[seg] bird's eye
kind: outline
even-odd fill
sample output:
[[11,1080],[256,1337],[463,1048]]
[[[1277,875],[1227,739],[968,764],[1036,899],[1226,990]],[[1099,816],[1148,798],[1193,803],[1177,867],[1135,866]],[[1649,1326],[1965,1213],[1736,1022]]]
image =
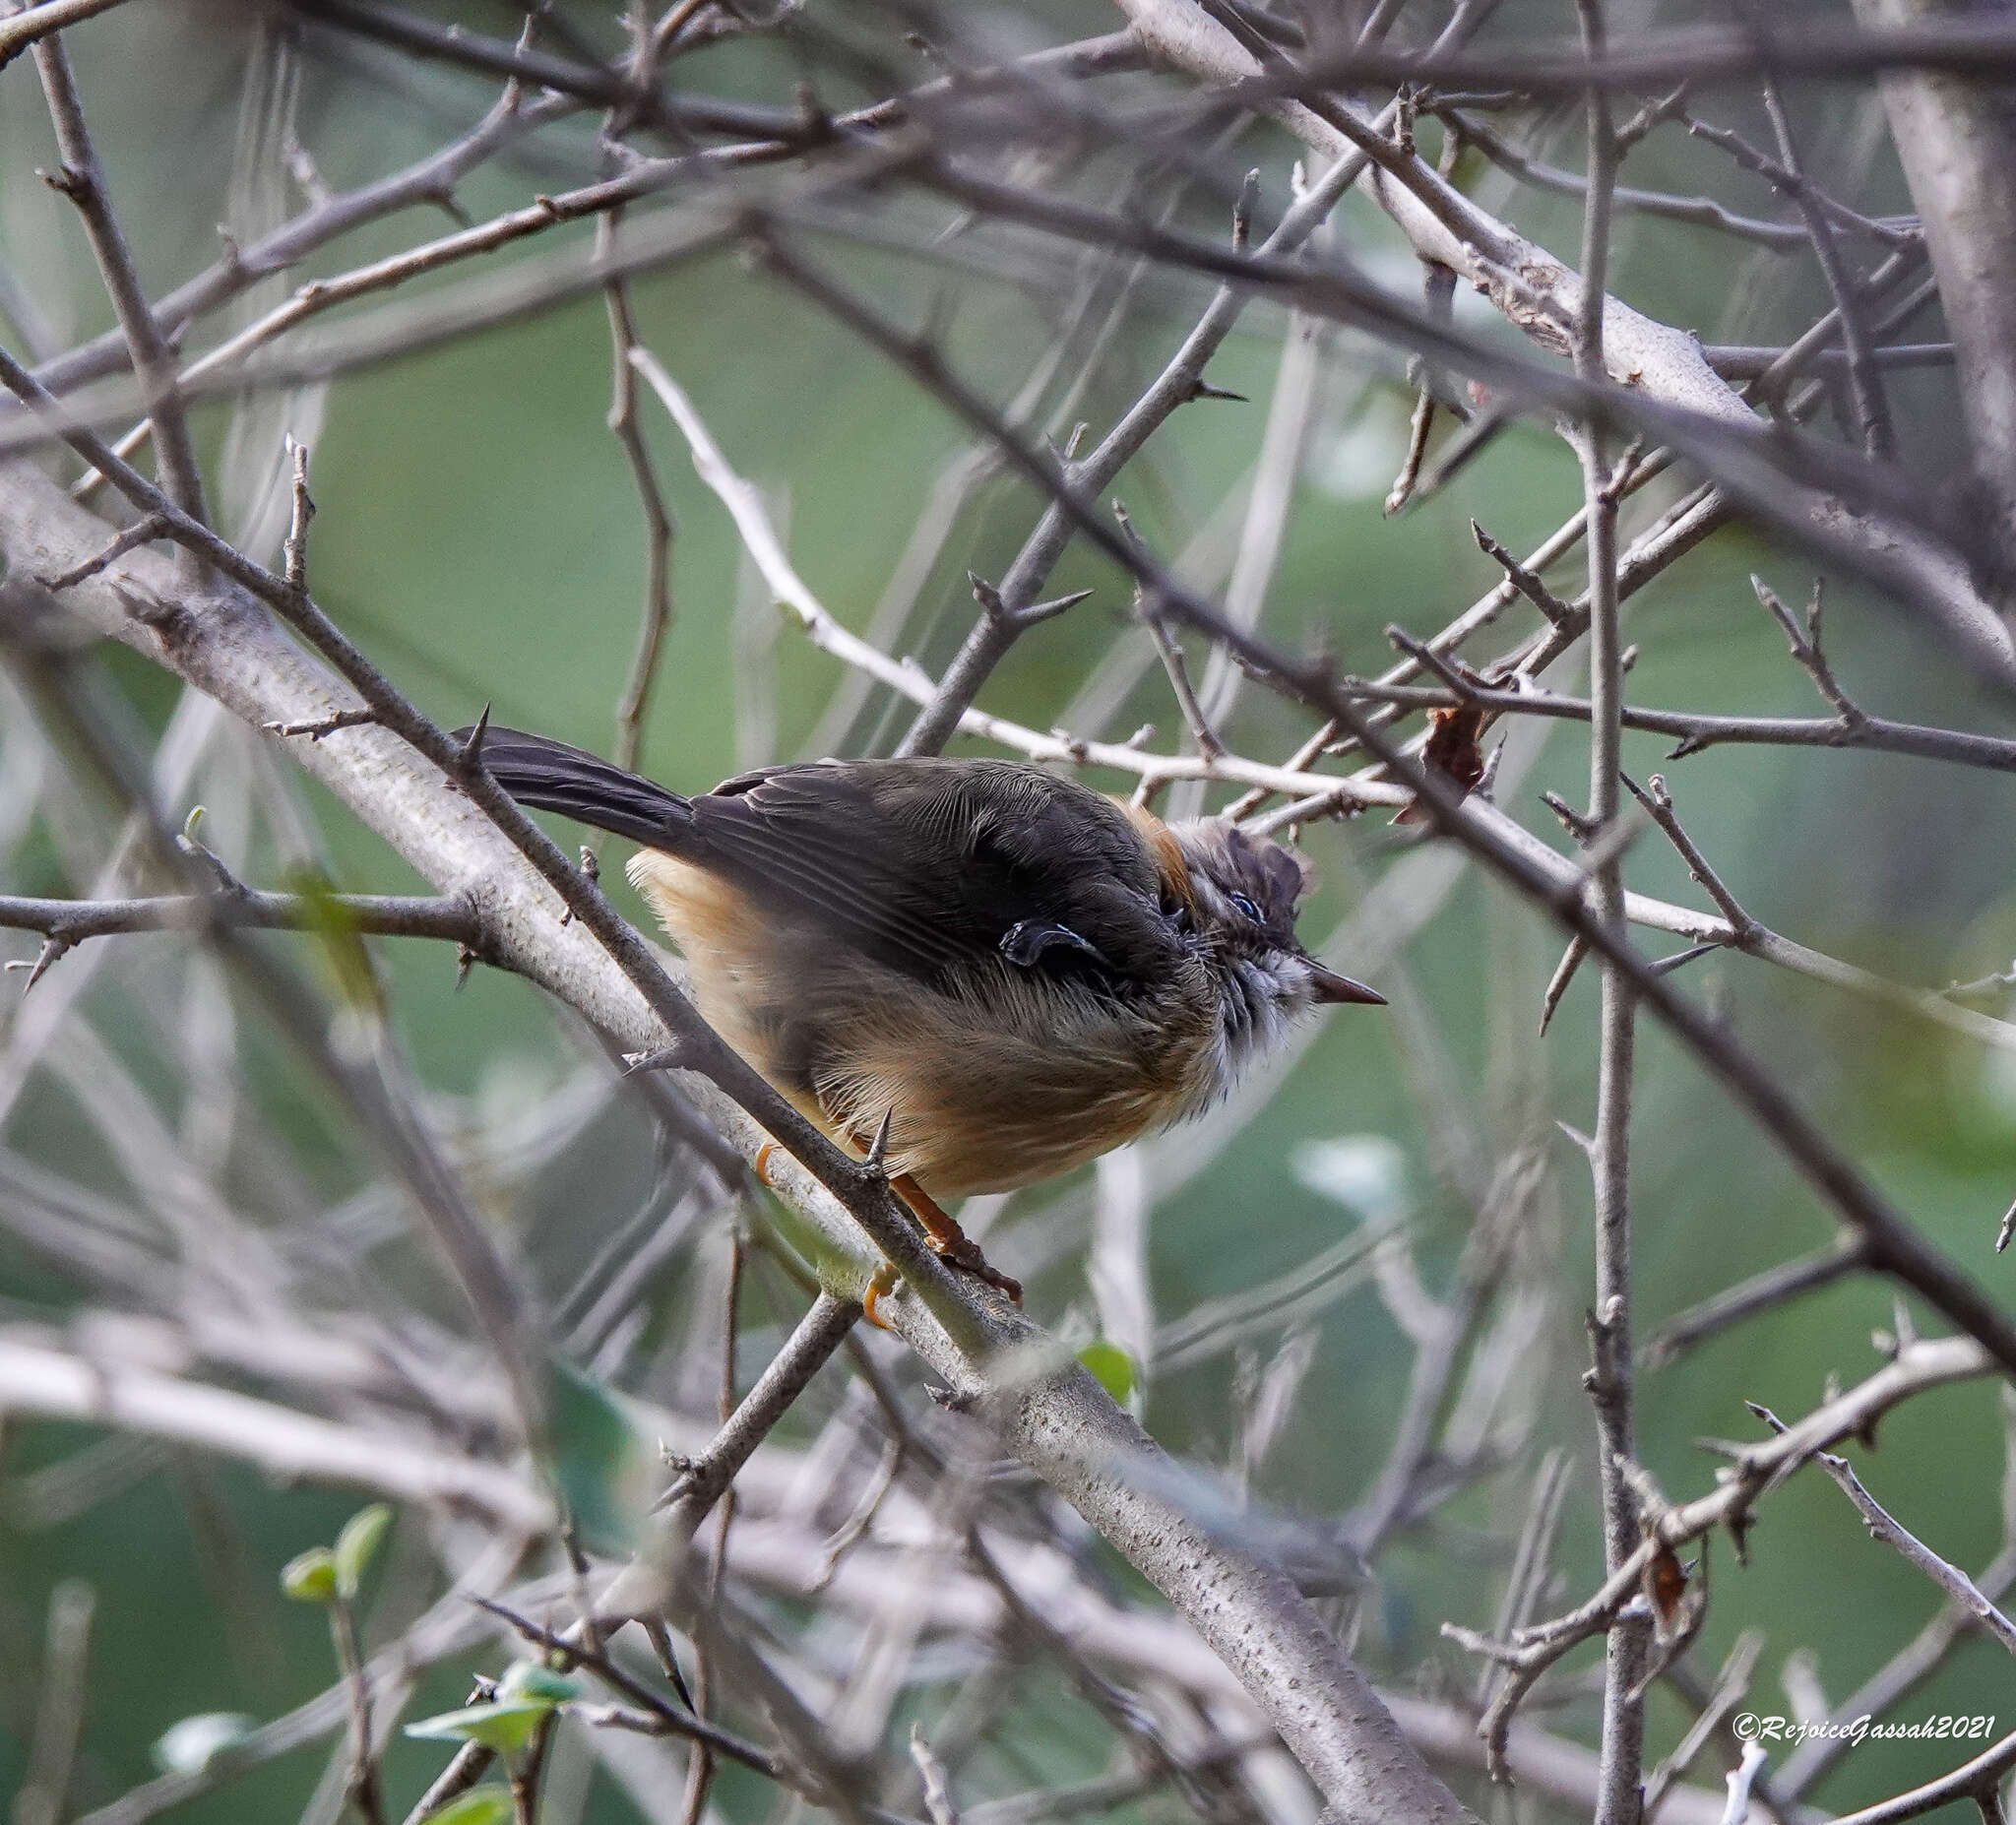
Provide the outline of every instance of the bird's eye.
[[1261,914],[1255,903],[1242,894],[1234,893],[1228,896],[1230,906],[1245,918],[1257,924],[1262,922]]

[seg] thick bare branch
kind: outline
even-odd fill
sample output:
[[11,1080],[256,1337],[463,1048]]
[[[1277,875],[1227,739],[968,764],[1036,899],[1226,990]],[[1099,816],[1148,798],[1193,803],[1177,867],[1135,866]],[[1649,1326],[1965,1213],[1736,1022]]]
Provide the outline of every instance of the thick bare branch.
[[[2000,202],[2016,179],[2016,128],[2005,94],[1965,69],[1885,75],[1881,88],[1899,157],[1920,211],[1959,366],[1959,397],[1974,448],[1974,480],[1987,507],[2004,572],[2016,568],[2016,228]],[[2016,11],[2004,0],[1854,0],[1855,18],[1872,34],[1954,29],[2008,32],[2016,26]]]
[[518,1473],[457,1453],[398,1442],[383,1433],[346,1426],[234,1392],[12,1339],[0,1339],[0,1409],[112,1426],[246,1459],[276,1478],[335,1483],[424,1505],[466,1506],[515,1528],[542,1532],[553,1521],[549,1503]]

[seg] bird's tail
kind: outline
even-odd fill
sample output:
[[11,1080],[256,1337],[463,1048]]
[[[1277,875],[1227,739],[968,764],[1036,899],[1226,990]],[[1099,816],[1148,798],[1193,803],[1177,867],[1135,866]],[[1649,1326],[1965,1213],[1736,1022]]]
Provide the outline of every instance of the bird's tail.
[[[480,751],[483,765],[500,787],[527,807],[558,812],[594,827],[659,848],[677,849],[692,820],[688,799],[584,750],[546,737],[493,725],[486,730]],[[456,731],[466,741],[471,730]]]

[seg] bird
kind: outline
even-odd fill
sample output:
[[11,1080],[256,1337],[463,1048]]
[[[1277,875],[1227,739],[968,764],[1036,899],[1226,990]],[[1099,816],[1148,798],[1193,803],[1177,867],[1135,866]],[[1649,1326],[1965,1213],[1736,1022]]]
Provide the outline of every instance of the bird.
[[1010,1191],[1071,1170],[1139,1136],[1207,1110],[1319,1004],[1383,1004],[1384,996],[1317,961],[1295,937],[1294,916],[1312,876],[1298,853],[1219,816],[1170,821],[1030,764],[990,758],[834,759],[761,767],[687,796],[560,740],[504,727],[458,731],[498,786],[520,802],[640,843],[626,873],[686,961],[694,1002],[712,1029],[827,1136],[858,1158],[875,1157],[940,1255],[1020,1301],[1020,1286],[991,1268],[942,1205],[974,1194]]

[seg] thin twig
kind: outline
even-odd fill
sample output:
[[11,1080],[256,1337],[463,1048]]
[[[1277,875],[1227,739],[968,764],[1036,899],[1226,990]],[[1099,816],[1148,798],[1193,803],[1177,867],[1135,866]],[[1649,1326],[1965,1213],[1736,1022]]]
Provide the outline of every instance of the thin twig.
[[199,931],[214,923],[263,929],[359,933],[442,939],[488,951],[488,940],[472,905],[460,898],[279,894],[239,888],[231,892],[106,901],[0,898],[0,928],[35,931],[69,948],[90,938],[160,930]]
[[1860,1237],[1847,1232],[1826,1248],[1775,1267],[1719,1293],[1662,1325],[1641,1347],[1641,1359],[1648,1367],[1668,1364],[1699,1343],[1729,1327],[1824,1287],[1866,1266],[1866,1252]]
[[[818,1370],[848,1337],[860,1315],[859,1305],[821,1293],[754,1385],[724,1422],[707,1452],[687,1465],[660,1505],[675,1512],[665,1525],[669,1532],[690,1534],[733,1480],[736,1472],[782,1418]],[[617,1614],[609,1606],[629,1600],[623,1578],[599,1601],[606,1613]]]
[[1743,1825],[1749,1815],[1749,1800],[1756,1778],[1765,1765],[1768,1756],[1759,1744],[1751,1742],[1744,1745],[1738,1764],[1726,1776],[1728,1800],[1723,1817],[1723,1825]]
[[330,1626],[350,1704],[350,1770],[346,1792],[366,1825],[386,1825],[372,1720],[370,1677],[358,1642],[354,1613],[348,1600],[339,1595],[329,1606]]
[[1963,1571],[1932,1551],[1892,1517],[1866,1490],[1846,1459],[1823,1451],[1816,1459],[1842,1488],[1859,1512],[1872,1539],[1895,1549],[1981,1623],[2004,1650],[2016,1655],[2016,1627]]
[[1508,581],[1537,607],[1549,622],[1559,627],[1578,625],[1583,617],[1578,611],[1549,591],[1538,575],[1519,562],[1507,548],[1487,534],[1474,519],[1471,523],[1472,533],[1480,549],[1501,566]]
[[[1802,212],[1893,246],[1913,246],[1921,237],[1917,224],[1877,220],[1861,214],[1819,189],[1789,156],[1786,136],[1780,136],[1781,162],[1765,155],[1732,129],[1704,122],[1678,109],[1670,116],[1682,123],[1689,134],[1727,153],[1741,168],[1750,171],[1795,201]],[[1767,99],[1776,88],[1773,75],[1761,73]]]
[[51,185],[76,205],[87,230],[151,419],[157,424],[159,470],[163,490],[193,521],[207,520],[202,481],[177,386],[173,354],[158,325],[138,276],[130,247],[110,207],[104,177],[86,122],[68,57],[58,36],[39,37],[33,51],[63,164],[58,172],[46,174]]
[[1568,941],[1544,992],[1538,1027],[1539,1037],[1544,1038],[1554,1016],[1588,952],[1588,942],[1578,934]]
[[1686,865],[1691,879],[1704,888],[1730,924],[1733,943],[1740,948],[1750,942],[1761,928],[1722,881],[1678,820],[1670,793],[1662,776],[1652,775],[1646,787],[1641,787],[1627,775],[1620,776],[1628,789],[1671,843]]
[[[1633,1290],[1629,1178],[1629,1129],[1633,1098],[1636,1006],[1632,986],[1619,970],[1602,970],[1597,1108],[1589,1149],[1596,1221],[1596,1281],[1589,1324],[1594,1360],[1587,1382],[1596,1416],[1606,1565],[1611,1573],[1630,1558],[1643,1536],[1639,1503],[1625,1471],[1636,1456],[1631,1323]],[[1618,828],[1623,666],[1616,553],[1617,489],[1613,486],[1605,428],[1590,419],[1574,438],[1583,475],[1588,570],[1591,701],[1589,821],[1604,832]],[[1605,326],[1613,195],[1618,158],[1607,95],[1593,88],[1585,103],[1588,167],[1573,354],[1579,376],[1598,385],[1606,374]],[[1635,1825],[1642,1813],[1643,1687],[1647,1662],[1646,1631],[1626,1622],[1606,1636],[1597,1825]],[[1608,933],[1625,928],[1621,857],[1599,860],[1593,850],[1589,901],[1591,921]],[[1576,0],[1585,56],[1594,62],[1605,53],[1604,0]]]
[[960,1825],[960,1814],[951,1797],[947,1773],[942,1763],[937,1759],[923,1733],[921,1724],[913,1722],[910,1737],[910,1753],[922,1778],[926,1808],[933,1825]]
[[[1715,228],[1781,253],[1806,246],[1808,232],[1797,223],[1764,220],[1740,215],[1710,196],[1680,196],[1618,185],[1612,192],[1615,209]],[[1430,99],[1428,109],[1448,122],[1465,145],[1473,146],[1494,163],[1534,187],[1572,197],[1586,196],[1587,180],[1583,175],[1554,166],[1527,153],[1473,114],[1443,99]]]
[[[1949,1599],[1923,1627],[1865,1681],[1835,1704],[1826,1721],[1834,1728],[1811,1734],[1787,1757],[1776,1775],[1776,1788],[1790,1799],[1800,1795],[1856,1742],[1856,1732],[1847,1727],[1863,1717],[1881,1717],[1937,1671],[1953,1649],[1980,1625],[1970,1605]],[[2004,1442],[2002,1546],[1974,1582],[1983,1595],[1994,1602],[2016,1584],[2016,1399],[2005,1387],[2002,1398]]]
[[98,551],[83,562],[55,575],[38,577],[37,582],[53,593],[61,593],[99,573],[125,554],[166,535],[165,523],[154,515],[147,515],[119,533]]
[[[1181,649],[1149,595],[1137,585],[1134,607],[1155,645],[1187,729],[1198,752],[1207,761],[1217,761],[1228,751],[1211,724],[1197,698]],[[1114,502],[1114,515],[1128,540],[1137,544],[1141,543],[1122,503]]]
[[87,1709],[87,1677],[92,1628],[96,1605],[95,1590],[78,1579],[64,1579],[51,1590],[33,1721],[22,1782],[13,1802],[12,1825],[58,1825],[69,1814],[67,1801]]
[[[638,764],[645,714],[656,677],[664,637],[672,621],[671,549],[676,530],[639,422],[636,408],[636,370],[630,357],[640,345],[630,307],[628,287],[621,279],[611,279],[604,291],[613,358],[608,427],[624,451],[641,503],[646,538],[642,609],[629,673],[615,709],[615,764],[633,770]],[[598,218],[598,258],[606,261],[612,258],[621,210],[612,210]]]
[[1887,461],[1895,454],[1895,434],[1880,376],[1871,359],[1871,343],[1851,279],[1846,270],[1828,212],[1805,180],[1796,143],[1777,80],[1767,73],[1762,82],[1763,100],[1785,167],[1793,180],[1793,197],[1807,225],[1815,257],[1838,312],[1848,377],[1865,449],[1872,460]]
[[549,1710],[536,1721],[530,1740],[510,1769],[509,1784],[513,1805],[514,1825],[537,1825],[540,1789],[551,1744],[556,1715]]
[[[690,447],[697,472],[727,507],[749,554],[777,598],[816,646],[922,707],[936,702],[944,689],[911,661],[892,659],[848,630],[814,596],[789,560],[755,487],[734,472],[685,393],[648,350],[638,349],[631,358],[662,402]],[[1079,766],[1111,767],[1149,781],[1217,780],[1298,794],[1307,790],[1359,792],[1356,782],[1266,766],[1228,753],[1216,757],[1156,753],[1120,743],[1085,741],[1062,733],[1045,734],[969,707],[958,717],[958,730],[1001,743],[1034,760]],[[1361,802],[1397,805],[1407,802],[1403,791],[1368,780]],[[995,599],[1005,599],[1000,591],[985,585]]]
[[0,22],[0,70],[40,38],[121,4],[123,0],[41,0],[41,4],[26,7]]
[[308,449],[289,435],[285,444],[291,467],[291,514],[284,548],[284,575],[287,586],[298,594],[307,594],[306,561],[308,529],[317,509],[308,489]]
[[[1872,749],[2000,772],[2016,772],[2016,741],[1975,732],[1895,722],[1860,712],[1852,724],[1837,718],[1752,718],[1626,706],[1618,712],[1623,727],[1674,737],[1678,745],[1666,758],[1678,760],[1723,744]],[[1339,681],[1340,692],[1357,701],[1409,709],[1438,709],[1469,701],[1496,716],[1527,715],[1585,722],[1591,714],[1588,700],[1547,690],[1521,677],[1517,688],[1494,686],[1472,674],[1457,691],[1349,677]]]
[[2011,1732],[1985,1751],[1945,1776],[1871,1806],[1835,1817],[1832,1825],[1900,1825],[1957,1801],[1973,1801],[1983,1815],[1984,1825],[2003,1825],[1999,1787],[2016,1763],[2016,1732]]
[[[1696,1756],[1716,1736],[1748,1690],[1748,1682],[1766,1641],[1762,1631],[1752,1629],[1739,1635],[1725,1660],[1706,1702],[1672,1753],[1660,1763],[1646,1782],[1643,1812],[1648,1821],[1657,1817],[1662,1799],[1684,1775]],[[1754,1777],[1754,1769],[1745,1772],[1746,1783]],[[1761,1751],[1756,1762],[1761,1767]]]
[[1823,605],[1822,584],[1817,578],[1806,609],[1803,629],[1784,601],[1753,573],[1749,581],[1758,599],[1785,632],[1793,659],[1809,674],[1817,690],[1845,724],[1856,725],[1864,721],[1864,714],[1847,695],[1835,677],[1825,656],[1821,636]]
[[376,720],[375,712],[367,707],[359,706],[309,719],[268,723],[263,725],[266,732],[284,738],[305,737],[313,741],[319,741],[328,735],[345,729],[371,725]]

